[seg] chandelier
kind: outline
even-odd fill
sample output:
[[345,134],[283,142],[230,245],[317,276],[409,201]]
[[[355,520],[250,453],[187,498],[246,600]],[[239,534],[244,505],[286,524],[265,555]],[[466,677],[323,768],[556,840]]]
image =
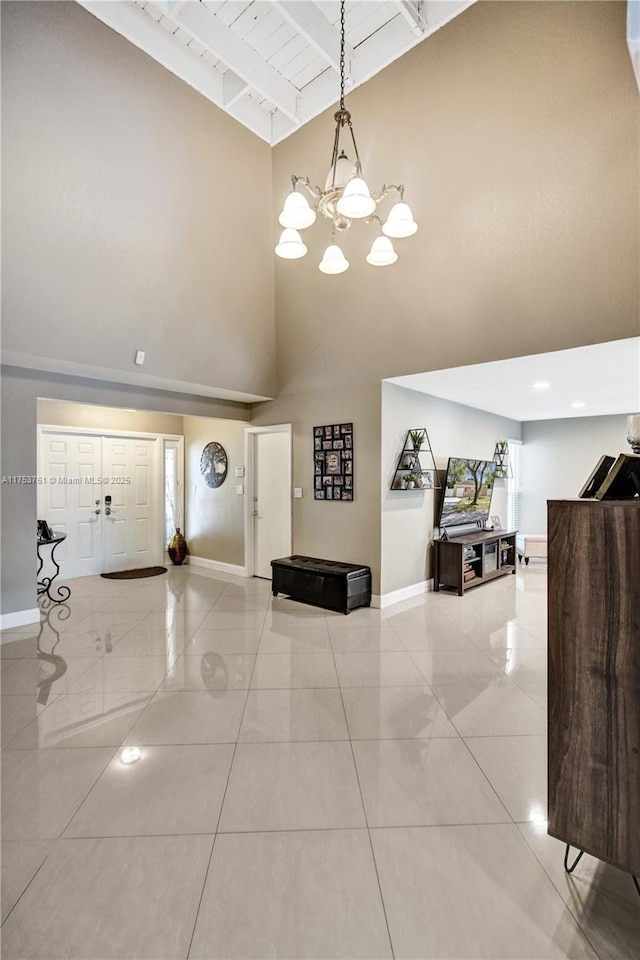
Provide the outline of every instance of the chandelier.
[[[348,230],[354,220],[378,224],[381,232],[374,240],[366,259],[369,264],[376,266],[387,266],[397,262],[398,256],[393,247],[392,240],[412,236],[419,229],[409,207],[404,201],[404,185],[384,185],[378,194],[371,193],[364,179],[350,112],[345,108],[345,0],[341,0],[340,53],[340,106],[334,117],[336,123],[331,164],[323,190],[313,186],[308,178],[292,175],[293,191],[287,196],[278,222],[284,228],[274,252],[283,259],[301,259],[308,251],[299,231],[309,227],[315,222],[318,211],[331,222],[332,238],[319,265],[320,271],[327,274],[338,274],[348,270],[349,263],[335,238]],[[393,191],[401,198],[391,208],[384,222],[376,212],[379,203]],[[346,126],[349,132],[356,162],[350,159],[340,144],[340,138]],[[298,188],[304,188],[315,202],[311,206],[305,196]]]

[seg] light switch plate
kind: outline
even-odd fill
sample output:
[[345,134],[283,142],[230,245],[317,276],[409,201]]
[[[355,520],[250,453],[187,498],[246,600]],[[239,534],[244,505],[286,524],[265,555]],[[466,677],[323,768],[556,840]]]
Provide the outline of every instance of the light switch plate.
[[302,488],[298,487],[294,488],[294,498],[301,499],[303,496],[303,492]]
[[243,495],[244,493],[244,486],[243,484],[240,484],[236,485],[236,491],[237,495]]
[[240,466],[235,468],[235,477],[238,478],[243,478],[245,474],[245,468],[242,466]]
[[143,365],[145,360],[145,351],[138,350],[135,355],[135,365]]

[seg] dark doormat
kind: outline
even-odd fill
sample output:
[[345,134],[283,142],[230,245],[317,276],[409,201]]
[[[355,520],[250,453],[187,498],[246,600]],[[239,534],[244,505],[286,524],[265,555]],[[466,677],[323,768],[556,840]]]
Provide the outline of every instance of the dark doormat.
[[151,567],[106,573],[101,574],[101,577],[108,579],[131,579],[152,577],[167,573],[167,568],[163,566],[154,566]]

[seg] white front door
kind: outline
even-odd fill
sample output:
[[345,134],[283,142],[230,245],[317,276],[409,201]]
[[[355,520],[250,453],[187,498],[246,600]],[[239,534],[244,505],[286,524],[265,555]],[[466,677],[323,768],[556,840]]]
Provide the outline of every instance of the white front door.
[[63,579],[160,564],[162,559],[162,520],[159,490],[158,440],[146,438],[109,437],[48,431],[43,429],[41,433],[38,473],[47,481],[38,485],[38,518],[46,520],[55,531],[66,534],[67,538],[56,551]]
[[56,548],[56,559],[61,565],[61,575],[65,577],[78,577],[102,573],[102,543],[101,534],[102,486],[96,482],[101,476],[101,437],[51,433],[42,431],[40,439],[39,462],[38,472],[45,482],[38,485],[38,518],[46,520],[56,533],[66,534],[67,539]]
[[154,440],[104,437],[102,443],[102,464],[103,476],[110,481],[103,486],[104,516],[104,573],[155,565],[160,562],[158,543],[160,516],[157,501],[157,449],[158,443]]
[[291,555],[291,495],[290,432],[257,432],[254,436],[254,575],[268,579],[272,578],[271,560]]

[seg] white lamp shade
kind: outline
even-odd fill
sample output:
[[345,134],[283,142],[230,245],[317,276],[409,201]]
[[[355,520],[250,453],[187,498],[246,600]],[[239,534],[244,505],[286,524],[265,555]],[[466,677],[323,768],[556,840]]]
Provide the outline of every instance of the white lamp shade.
[[364,180],[359,177],[353,177],[347,184],[341,197],[337,204],[337,210],[341,215],[350,219],[361,219],[369,216],[376,210],[376,203],[371,196],[369,189]]
[[335,180],[333,164],[330,168],[325,181],[325,190],[331,190],[333,187],[342,188],[346,185],[354,173],[353,165],[343,150],[336,161],[335,174]]
[[322,260],[319,265],[320,271],[326,274],[337,274],[345,272],[349,267],[349,263],[339,246],[332,244],[325,251]]
[[278,243],[275,248],[275,253],[283,259],[298,259],[303,257],[307,252],[307,248],[296,229],[286,228],[282,232]]
[[370,251],[365,260],[370,264],[377,266],[386,266],[397,262],[398,256],[394,249],[390,239],[384,236],[380,236],[374,240]]
[[293,190],[287,197],[284,203],[283,209],[279,216],[279,222],[283,227],[298,230],[304,229],[312,225],[316,219],[316,215],[315,211],[311,209],[306,198],[299,192]]
[[627,419],[627,430],[628,438],[633,438],[640,441],[640,414],[629,415]]
[[414,235],[419,228],[413,217],[410,207],[405,202],[397,202],[391,209],[387,219],[382,228],[383,233],[388,237],[399,238],[404,238]]

